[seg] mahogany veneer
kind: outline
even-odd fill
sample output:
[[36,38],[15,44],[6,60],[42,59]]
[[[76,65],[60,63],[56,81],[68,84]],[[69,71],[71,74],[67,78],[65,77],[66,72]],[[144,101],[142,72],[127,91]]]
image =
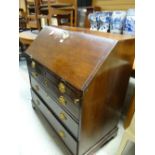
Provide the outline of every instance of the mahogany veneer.
[[72,154],[76,155],[91,154],[100,148],[104,144],[117,134],[117,126],[123,105],[123,102],[128,84],[128,82],[132,69],[134,58],[135,39],[133,37],[114,34],[110,34],[90,31],[86,29],[63,27],[55,28],[57,27],[47,27],[42,30],[38,36],[27,50],[26,52],[29,56],[27,62],[29,71],[31,87],[33,106],[41,111],[41,112],[47,119],[56,132],[60,137]]

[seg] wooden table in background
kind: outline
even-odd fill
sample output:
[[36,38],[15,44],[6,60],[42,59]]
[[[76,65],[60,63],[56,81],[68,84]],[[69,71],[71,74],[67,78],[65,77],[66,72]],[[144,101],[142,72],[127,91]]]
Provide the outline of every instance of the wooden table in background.
[[39,31],[32,31],[28,30],[30,31],[24,31],[19,33],[19,44],[20,46],[19,59],[22,57],[26,57],[25,51],[28,46],[32,44],[31,43],[35,40],[38,35]]
[[35,32],[31,31],[33,32],[29,31],[24,31],[20,33],[19,34],[19,39],[21,43],[25,45],[29,45],[35,40],[38,35],[38,31],[33,31]]

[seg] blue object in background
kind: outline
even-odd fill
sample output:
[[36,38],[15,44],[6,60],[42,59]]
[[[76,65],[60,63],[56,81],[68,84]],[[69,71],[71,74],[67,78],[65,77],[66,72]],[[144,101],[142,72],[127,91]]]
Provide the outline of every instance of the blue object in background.
[[96,16],[96,12],[92,13],[90,13],[88,17],[88,18],[90,22],[90,30],[98,30],[98,24]]
[[108,11],[104,12],[101,12],[100,17],[99,15],[98,27],[99,31],[104,32],[108,32],[110,29],[110,24],[112,12],[106,12]]
[[117,33],[121,34],[123,30],[123,26],[125,21],[126,13],[125,11],[113,11],[113,12],[110,23],[110,32],[113,33]]
[[126,12],[127,11],[112,11],[114,12],[107,11],[99,12],[101,11],[91,13],[88,17],[90,22],[91,28],[89,29],[97,31],[98,30],[102,32],[108,32],[121,34],[134,35],[135,33],[135,9],[130,9]]
[[89,29],[94,30],[98,30],[104,32],[108,32],[110,28],[110,23],[112,12],[109,12],[105,11],[107,12],[96,12],[89,14],[88,18],[90,22],[91,28]]
[[135,9],[130,9],[127,11],[127,15],[124,23],[123,30],[123,34],[131,35],[135,35]]

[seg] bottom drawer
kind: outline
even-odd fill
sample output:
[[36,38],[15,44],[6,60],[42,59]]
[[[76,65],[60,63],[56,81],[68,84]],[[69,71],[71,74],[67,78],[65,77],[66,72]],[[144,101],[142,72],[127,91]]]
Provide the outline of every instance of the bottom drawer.
[[57,120],[49,110],[43,103],[35,93],[32,89],[31,92],[33,101],[35,104],[40,110],[47,119],[52,126],[55,130],[57,133],[61,138],[73,154],[76,154],[77,147],[77,143],[72,137],[65,129]]

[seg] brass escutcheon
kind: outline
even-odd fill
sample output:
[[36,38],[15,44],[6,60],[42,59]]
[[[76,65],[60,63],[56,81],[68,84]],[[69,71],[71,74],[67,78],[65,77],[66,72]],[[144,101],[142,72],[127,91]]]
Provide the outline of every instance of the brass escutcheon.
[[81,99],[74,99],[74,104],[78,104],[80,100]]
[[65,133],[63,131],[59,131],[59,135],[62,139],[63,138],[65,137]]
[[66,89],[65,91],[65,86],[61,81],[58,86],[59,90],[61,93],[65,93]]
[[31,67],[34,68],[36,67],[36,63],[33,61],[32,60]]
[[58,100],[60,104],[65,105],[66,103],[64,96],[60,96]]
[[32,72],[32,76],[34,77],[38,77],[38,73],[34,72]]
[[67,120],[67,118],[63,112],[62,111],[59,115],[59,118],[62,120]]

